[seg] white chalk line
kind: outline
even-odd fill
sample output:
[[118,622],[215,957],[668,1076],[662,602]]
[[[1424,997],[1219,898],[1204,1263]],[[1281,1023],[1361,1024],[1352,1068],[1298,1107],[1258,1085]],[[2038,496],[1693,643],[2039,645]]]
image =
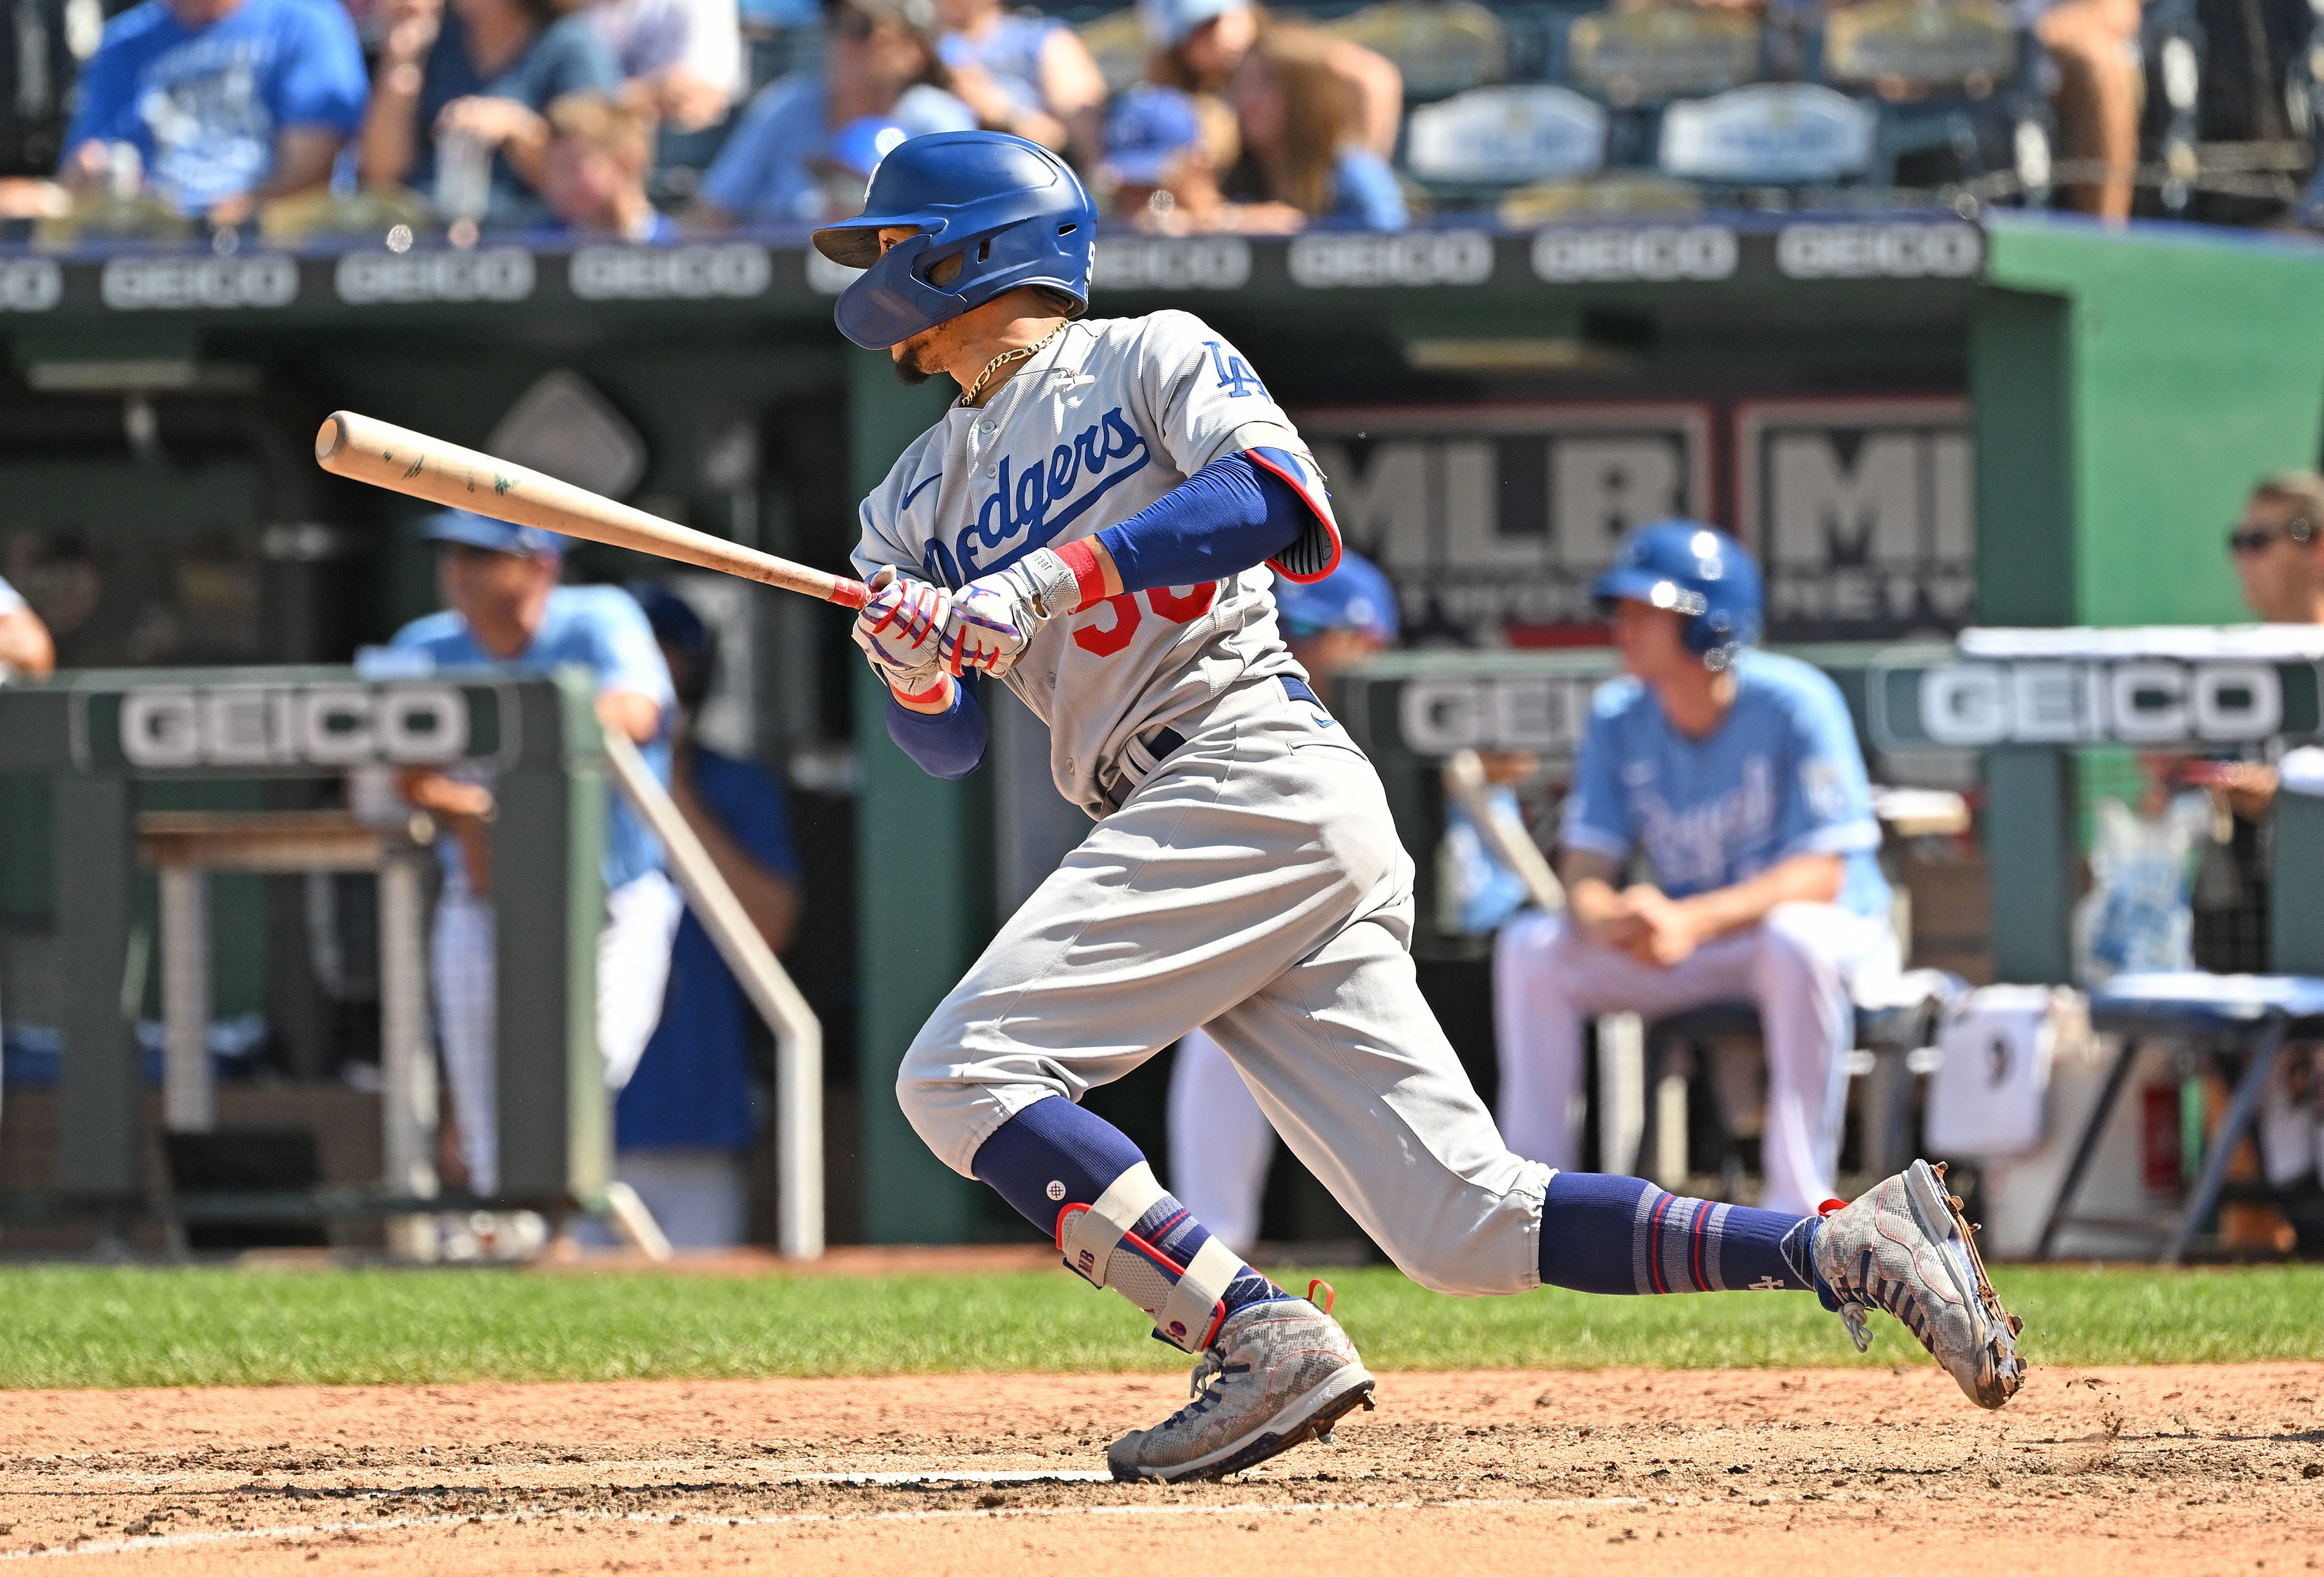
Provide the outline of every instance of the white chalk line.
[[244,1541],[282,1540],[453,1526],[514,1524],[524,1521],[625,1523],[666,1526],[734,1527],[1102,1516],[1120,1517],[1230,1516],[1432,1510],[1494,1510],[1625,1508],[1655,1504],[1645,1498],[1459,1499],[1387,1501],[1245,1502],[1148,1506],[1120,1504],[1026,1508],[918,1509],[844,1514],[803,1513],[761,1517],[734,1517],[533,1510],[530,1512],[391,1517],[357,1522],[297,1525],[147,1536],[0,1553],[0,1562],[121,1554]]
[[[419,1464],[411,1472],[447,1473],[456,1467],[474,1474],[516,1471],[536,1474],[565,1473],[595,1481],[605,1469],[618,1469],[627,1472],[774,1473],[785,1471],[773,1458],[721,1459],[687,1459],[594,1460],[586,1463],[542,1461],[474,1463]],[[230,1486],[255,1483],[260,1478],[250,1468],[149,1471],[91,1467],[69,1468],[38,1477],[69,1479],[73,1488],[99,1487],[111,1483],[182,1486],[223,1480]],[[306,1476],[323,1479],[397,1471],[370,1464],[353,1463],[300,1470]],[[266,1471],[287,1480],[293,1471],[277,1468]],[[331,1486],[332,1491],[350,1486]]]
[[1050,1481],[1071,1482],[1111,1482],[1114,1478],[1109,1470],[976,1470],[950,1472],[921,1471],[872,1471],[821,1472],[794,1475],[784,1482],[877,1486],[907,1486],[964,1483],[991,1485],[1027,1485]]

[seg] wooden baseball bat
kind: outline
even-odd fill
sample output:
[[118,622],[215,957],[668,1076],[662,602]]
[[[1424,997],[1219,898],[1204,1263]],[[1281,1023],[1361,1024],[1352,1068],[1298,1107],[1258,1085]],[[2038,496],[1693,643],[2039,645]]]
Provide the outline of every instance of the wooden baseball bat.
[[1548,862],[1521,823],[1493,802],[1481,761],[1474,750],[1462,749],[1447,760],[1443,770],[1445,788],[1460,802],[1495,857],[1523,881],[1535,903],[1546,913],[1557,913],[1564,908],[1565,893]]
[[503,521],[632,549],[804,594],[853,609],[863,606],[869,597],[864,585],[685,527],[527,468],[364,415],[342,410],[326,419],[316,438],[318,465],[333,474]]

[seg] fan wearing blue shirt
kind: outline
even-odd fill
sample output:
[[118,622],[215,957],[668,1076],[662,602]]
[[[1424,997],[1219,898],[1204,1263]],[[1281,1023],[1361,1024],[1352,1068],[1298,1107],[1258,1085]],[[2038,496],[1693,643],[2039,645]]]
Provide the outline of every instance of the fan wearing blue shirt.
[[107,178],[109,143],[135,147],[149,190],[178,211],[222,225],[242,223],[263,201],[304,191],[327,183],[338,150],[362,122],[368,88],[358,41],[344,7],[334,0],[145,0],[108,23],[98,49],[82,69],[60,176],[67,185],[87,190]]
[[694,227],[813,226],[861,210],[862,183],[848,182],[847,202],[835,207],[818,167],[845,156],[851,133],[867,122],[913,135],[974,128],[978,118],[967,106],[945,88],[950,78],[939,57],[929,0],[825,0],[826,41],[821,69],[791,74],[770,83],[752,98],[716,159],[702,178],[688,221]]
[[[716,1249],[743,1240],[748,1152],[756,1136],[752,1115],[750,1005],[701,922],[689,907],[675,933],[660,1020],[615,1107],[616,1176],[634,1187],[674,1247]],[[651,582],[631,587],[651,624],[673,678],[679,707],[671,777],[672,798],[770,949],[780,953],[792,939],[798,913],[796,858],[785,795],[776,779],[755,763],[721,753],[700,742],[696,725],[713,684],[718,655],[715,634],[680,596]]]
[[[643,612],[619,586],[561,586],[563,538],[454,510],[429,518],[422,535],[440,546],[439,583],[447,609],[409,623],[393,639],[391,650],[413,665],[539,675],[577,665],[593,675],[600,724],[633,741],[656,775],[667,780],[675,698],[668,669]],[[434,815],[448,831],[438,846],[445,874],[431,939],[433,985],[461,1168],[473,1193],[490,1195],[498,1185],[494,929],[488,828],[495,809],[489,773],[474,761],[448,770],[407,770],[399,785],[410,803]],[[597,1031],[609,1089],[627,1084],[659,1016],[681,899],[664,872],[662,848],[625,801],[613,796],[602,864],[606,909],[597,951]]]
[[[1858,742],[1838,687],[1808,664],[1751,650],[1762,624],[1757,567],[1730,537],[1694,521],[1667,521],[1634,530],[1596,586],[1627,674],[1598,690],[1564,810],[1559,862],[1570,904],[1564,916],[1526,915],[1502,930],[1494,962],[1502,1132],[1517,1153],[1565,1170],[1577,1164],[1584,1030],[1598,1015],[1633,1010],[1651,1019],[1720,1001],[1751,1002],[1761,1016],[1768,1074],[1763,1153],[1767,1209],[1807,1215],[1833,1193],[1853,1022],[1850,985],[1900,968],[1886,888],[1875,860],[1880,835]],[[1625,885],[1625,872],[1642,853],[1652,878]]]
[[[367,187],[411,189],[429,195],[447,216],[476,221],[487,228],[512,229],[540,222],[547,211],[541,197],[551,134],[546,113],[555,101],[573,93],[619,95],[623,78],[611,51],[568,0],[391,0],[382,9],[388,21],[370,107],[361,130],[360,176]],[[486,160],[472,171],[453,150],[472,147]]]

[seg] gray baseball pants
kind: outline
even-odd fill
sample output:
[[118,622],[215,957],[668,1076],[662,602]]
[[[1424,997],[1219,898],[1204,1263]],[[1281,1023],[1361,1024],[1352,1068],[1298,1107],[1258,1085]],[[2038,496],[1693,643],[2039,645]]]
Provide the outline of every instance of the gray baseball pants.
[[1081,1094],[1122,1076],[1194,1027],[1204,1025],[1240,1073],[1276,1131],[1409,1277],[1437,1291],[1472,1295],[1515,1293],[1537,1286],[1542,1202],[1551,1170],[1508,1149],[1418,991],[1409,953],[1413,878],[1374,769],[1342,728],[1268,678],[1232,688],[1195,718],[1174,721],[1186,742],[1160,763],[1026,901],[916,1038],[899,1071],[898,1099],[918,1133],[951,1168],[971,1176],[977,1149],[1011,1116],[1039,1099]]

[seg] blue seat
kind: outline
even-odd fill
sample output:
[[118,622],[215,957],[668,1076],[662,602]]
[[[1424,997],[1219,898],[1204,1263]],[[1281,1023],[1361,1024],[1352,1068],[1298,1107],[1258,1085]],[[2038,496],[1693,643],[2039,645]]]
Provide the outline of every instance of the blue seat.
[[2174,1039],[2218,1060],[2227,1069],[2242,1061],[2220,1130],[2207,1150],[2201,1173],[2177,1221],[2164,1234],[2163,1263],[2181,1263],[2219,1200],[2230,1159],[2256,1117],[2260,1102],[2288,1038],[2324,1035],[2324,978],[2273,975],[2219,975],[2190,971],[2120,975],[2089,993],[2092,1028],[2121,1037],[2121,1045],[2095,1108],[2082,1130],[2071,1164],[2037,1247],[2037,1258],[2048,1258],[2057,1231],[2078,1220],[2070,1210],[2132,1066],[2140,1039]]

